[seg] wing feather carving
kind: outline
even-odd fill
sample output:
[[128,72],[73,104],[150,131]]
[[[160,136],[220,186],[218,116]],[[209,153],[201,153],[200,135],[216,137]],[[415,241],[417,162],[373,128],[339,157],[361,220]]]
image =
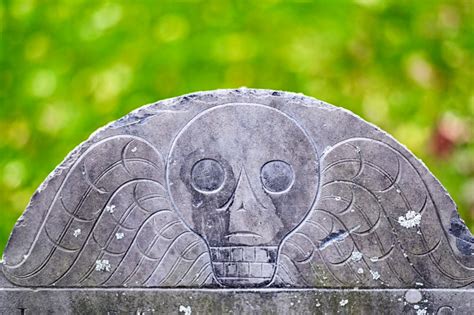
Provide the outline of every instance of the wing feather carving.
[[162,287],[187,286],[192,282],[197,286],[212,283],[212,273],[207,248],[203,241],[186,227],[172,209],[164,183],[165,163],[160,153],[151,144],[140,138],[132,136],[114,136],[92,145],[71,167],[47,212],[28,252],[18,263],[4,265],[5,275],[15,284],[27,286],[158,286]]
[[[387,144],[372,139],[354,138],[342,142],[327,150],[321,158],[321,185],[318,199],[309,216],[295,232],[290,235],[282,246],[277,279],[283,285],[294,285],[290,277],[300,274],[310,286],[343,287],[412,287],[417,285],[431,287],[464,287],[474,284],[474,269],[457,258],[449,242],[447,233],[442,226],[438,208],[434,202],[426,185],[417,170],[405,156]],[[434,229],[439,233],[425,233]]]
[[[111,137],[91,145],[75,162],[68,172],[44,216],[31,244],[23,258],[6,259],[3,272],[11,282],[22,286],[151,287],[216,286],[207,246],[204,241],[187,227],[173,210],[164,183],[165,163],[160,153],[148,141],[129,135]],[[456,255],[441,222],[440,213],[422,177],[409,159],[387,144],[370,139],[358,138],[344,141],[327,150],[321,158],[321,181],[318,199],[304,222],[285,239],[279,251],[277,272],[271,285],[298,287],[410,287],[418,285],[429,287],[466,287],[474,284],[474,264],[467,264]]]

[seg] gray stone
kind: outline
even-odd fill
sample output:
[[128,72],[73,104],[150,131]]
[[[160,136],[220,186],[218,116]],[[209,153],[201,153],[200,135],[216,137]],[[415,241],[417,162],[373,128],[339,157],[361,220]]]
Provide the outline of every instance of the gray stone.
[[347,111],[302,95],[268,90],[238,89],[196,93],[155,103],[141,108],[99,130],[74,150],[48,177],[33,196],[25,212],[15,226],[4,254],[0,277],[0,304],[5,312],[101,313],[128,312],[245,312],[249,313],[370,312],[465,312],[472,311],[474,296],[474,239],[458,215],[455,204],[441,185],[418,159],[386,133]]

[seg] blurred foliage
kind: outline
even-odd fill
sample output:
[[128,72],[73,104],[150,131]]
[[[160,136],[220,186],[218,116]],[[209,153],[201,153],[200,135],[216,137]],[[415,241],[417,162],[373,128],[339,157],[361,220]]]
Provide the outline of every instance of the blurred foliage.
[[140,105],[194,91],[245,86],[300,92],[349,109],[389,132],[421,158],[445,186],[458,204],[462,215],[472,229],[474,225],[474,147],[472,134],[474,115],[473,62],[474,58],[473,0],[445,1],[372,0],[296,2],[272,1],[222,1],[188,2],[140,1],[106,2],[78,0],[59,1],[3,0],[0,9],[1,32],[0,85],[0,252],[16,220],[25,208],[32,193],[68,152],[99,127],[122,116]]

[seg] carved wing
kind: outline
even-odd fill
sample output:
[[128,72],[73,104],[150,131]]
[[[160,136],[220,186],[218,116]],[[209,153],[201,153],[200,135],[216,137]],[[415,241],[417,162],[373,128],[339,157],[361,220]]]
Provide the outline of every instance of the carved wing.
[[402,287],[425,286],[465,287],[474,283],[474,268],[457,257],[449,243],[447,232],[441,225],[440,210],[432,199],[429,190],[411,161],[398,151],[387,144],[370,139],[358,138],[341,142],[325,152],[321,159],[321,180],[319,196],[313,209],[303,224],[288,237],[280,251],[277,279],[282,285],[295,285],[302,282],[309,286],[344,287]]
[[199,286],[213,280],[207,248],[203,241],[186,227],[172,209],[164,184],[165,163],[160,153],[151,144],[140,138],[132,136],[114,136],[94,144],[77,159],[67,174],[47,211],[26,255],[16,259],[6,259],[3,272],[15,284],[29,286]]

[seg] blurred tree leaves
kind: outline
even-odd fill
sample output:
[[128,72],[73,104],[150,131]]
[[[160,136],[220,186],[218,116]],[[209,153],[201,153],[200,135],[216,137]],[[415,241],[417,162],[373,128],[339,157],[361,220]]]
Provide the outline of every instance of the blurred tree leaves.
[[245,86],[301,92],[351,110],[388,131],[421,158],[446,187],[456,201],[464,218],[472,228],[474,223],[474,149],[472,133],[474,110],[473,80],[474,18],[472,0],[417,1],[377,0],[292,2],[284,1],[122,1],[108,2],[77,0],[61,1],[3,0],[0,9],[1,33],[0,82],[0,251],[4,246],[13,225],[37,187],[66,154],[98,127],[127,113],[140,105],[194,91]]

